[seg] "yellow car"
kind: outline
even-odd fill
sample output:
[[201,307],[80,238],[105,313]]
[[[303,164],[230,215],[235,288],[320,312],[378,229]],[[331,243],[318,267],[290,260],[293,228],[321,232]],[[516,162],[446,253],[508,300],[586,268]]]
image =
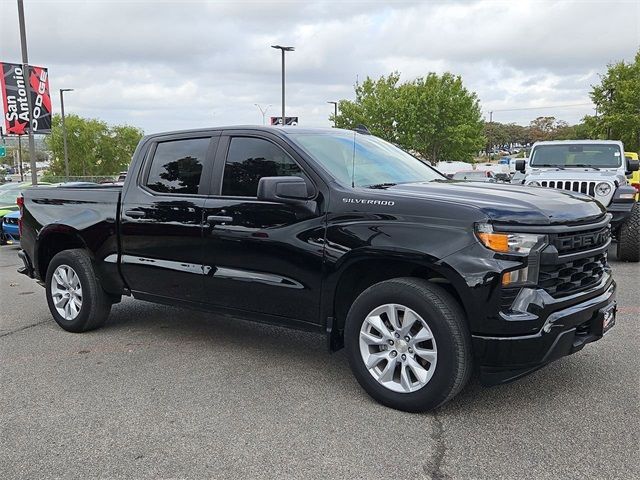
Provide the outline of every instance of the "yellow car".
[[[636,201],[640,201],[640,171],[634,171],[630,180],[630,184],[636,189]],[[624,154],[627,159],[638,160],[639,158],[638,153],[634,152],[625,152]]]

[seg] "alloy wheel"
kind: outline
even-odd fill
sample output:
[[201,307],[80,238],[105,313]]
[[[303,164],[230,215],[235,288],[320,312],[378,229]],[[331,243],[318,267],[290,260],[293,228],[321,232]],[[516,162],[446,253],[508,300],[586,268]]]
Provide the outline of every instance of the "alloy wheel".
[[54,272],[52,278],[50,288],[52,297],[56,310],[61,317],[69,321],[74,320],[78,315],[82,306],[82,288],[79,277],[73,268],[67,265],[59,265]]
[[437,348],[433,333],[424,319],[412,309],[400,304],[385,304],[374,309],[367,315],[360,330],[359,343],[362,359],[369,373],[384,387],[395,392],[404,393],[414,392],[424,387],[431,379],[436,369],[437,357]]

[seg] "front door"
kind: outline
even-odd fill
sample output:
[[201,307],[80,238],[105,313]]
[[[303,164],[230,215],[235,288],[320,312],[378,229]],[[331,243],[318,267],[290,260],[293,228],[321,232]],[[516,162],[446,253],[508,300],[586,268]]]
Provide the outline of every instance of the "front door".
[[[218,192],[205,202],[204,253],[204,292],[207,303],[223,307],[273,315],[315,325],[319,323],[319,313],[324,227],[324,217],[321,213],[320,195],[293,152],[282,142],[265,134],[229,134],[221,136],[215,168],[212,178],[212,192]],[[262,176],[302,176],[308,183],[308,189],[315,198],[302,206],[260,201],[256,198],[258,182]]]
[[160,138],[156,139],[148,151],[143,169],[137,180],[129,183],[123,202],[121,214],[121,268],[124,279],[134,294],[140,296],[146,295],[190,301],[199,301],[202,296],[203,277],[202,258],[203,213],[208,185],[208,176],[211,170],[217,144],[217,136],[201,135]]

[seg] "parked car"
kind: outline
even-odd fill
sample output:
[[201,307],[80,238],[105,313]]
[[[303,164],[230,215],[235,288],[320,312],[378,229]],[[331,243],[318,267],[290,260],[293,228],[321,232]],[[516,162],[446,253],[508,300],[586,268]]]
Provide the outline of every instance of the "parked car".
[[[578,193],[475,182],[452,182],[411,155],[372,135],[345,130],[262,127],[230,127],[150,135],[141,139],[123,186],[66,187],[27,189],[20,200],[23,217],[19,271],[44,283],[48,306],[55,321],[66,331],[81,332],[100,327],[123,294],[158,303],[209,310],[321,333],[332,352],[343,347],[357,381],[374,398],[387,406],[408,411],[427,411],[447,402],[463,388],[475,367],[482,382],[489,385],[515,380],[602,337],[615,323],[616,286],[607,263],[610,218],[602,204]],[[232,377],[225,389],[235,387]]]
[[619,141],[595,140],[538,141],[533,145],[528,166],[520,163],[518,169],[527,173],[525,185],[567,190],[584,194],[596,199],[607,209],[612,216],[611,226],[613,235],[617,242],[617,255],[621,261],[640,262],[640,205],[635,199],[637,190],[629,184],[627,176],[639,170],[638,160],[625,158],[623,144]]
[[[630,181],[630,185],[636,189],[636,202],[640,202],[640,170],[635,170],[632,174]],[[638,153],[632,152],[625,152],[625,158],[628,163],[629,160],[638,162],[639,158]]]
[[[0,185],[0,227],[3,223],[3,217],[10,212],[18,210],[18,206],[16,202],[17,197],[20,195],[21,191],[32,185],[30,182],[14,182]],[[0,230],[0,245],[6,244],[6,240],[1,229]]]
[[495,176],[492,171],[484,170],[486,171],[476,170],[468,170],[466,171],[461,171],[454,173],[451,179],[454,180],[468,181],[481,182],[495,182]]
[[19,220],[21,215],[19,211],[13,211],[4,215],[4,216],[0,221],[0,236],[4,243],[11,242],[15,242],[19,241],[20,236],[19,227]]

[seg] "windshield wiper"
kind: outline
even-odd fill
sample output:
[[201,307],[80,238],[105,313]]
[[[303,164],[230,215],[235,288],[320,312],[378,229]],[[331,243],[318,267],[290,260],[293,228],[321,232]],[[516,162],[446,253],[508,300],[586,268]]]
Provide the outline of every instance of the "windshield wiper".
[[577,164],[573,165],[573,166],[581,168],[589,168],[593,169],[597,171],[600,171],[600,168],[585,164]]
[[369,184],[366,188],[378,189],[382,189],[393,186],[397,185],[397,183],[389,182],[385,183],[382,183],[370,185]]
[[556,168],[562,170],[566,169],[565,168],[561,166],[548,164],[535,164],[530,166],[533,168],[540,167],[544,167],[549,168],[547,167]]

